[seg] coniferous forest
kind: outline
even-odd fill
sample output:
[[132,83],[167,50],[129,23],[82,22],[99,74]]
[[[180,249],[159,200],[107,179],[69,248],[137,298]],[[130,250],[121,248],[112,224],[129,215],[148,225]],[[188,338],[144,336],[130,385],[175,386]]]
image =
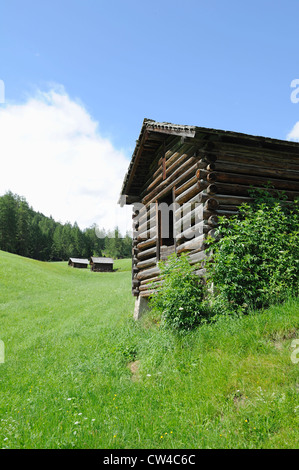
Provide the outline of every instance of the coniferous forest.
[[71,257],[89,258],[91,256],[108,256],[114,259],[119,258],[131,257],[132,240],[128,233],[123,237],[118,228],[113,231],[100,230],[101,234],[100,239],[96,234],[94,225],[83,230],[76,224],[56,222],[52,217],[48,217],[39,212],[34,211],[29,205],[25,198],[9,192],[0,197],[0,249],[23,256],[44,261],[58,261],[67,260]]

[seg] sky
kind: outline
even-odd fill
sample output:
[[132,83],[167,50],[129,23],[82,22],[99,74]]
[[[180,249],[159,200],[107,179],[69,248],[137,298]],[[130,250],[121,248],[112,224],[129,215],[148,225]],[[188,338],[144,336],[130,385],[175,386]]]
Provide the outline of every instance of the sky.
[[299,142],[299,55],[298,0],[253,0],[249,2],[214,0],[158,0],[145,1],[127,0],[0,0],[0,196],[9,190],[24,197],[35,210],[62,222],[76,222],[83,229],[94,224],[112,230],[117,224],[123,233],[131,228],[131,208],[120,208],[117,203],[122,184],[144,118],[181,124],[215,128]]

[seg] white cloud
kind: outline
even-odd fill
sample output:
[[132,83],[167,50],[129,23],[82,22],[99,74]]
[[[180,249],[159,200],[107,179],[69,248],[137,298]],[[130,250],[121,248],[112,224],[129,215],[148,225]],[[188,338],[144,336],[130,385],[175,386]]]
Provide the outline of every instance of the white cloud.
[[123,232],[131,228],[127,210],[119,208],[117,204],[123,179],[128,167],[128,160],[123,152],[116,150],[108,139],[101,137],[97,124],[80,103],[73,101],[62,87],[55,87],[48,92],[39,91],[22,104],[8,104],[0,110],[0,153],[1,157],[0,180],[0,194],[4,194],[8,190],[25,197],[29,204],[36,210],[61,222],[77,222],[82,229],[95,223],[101,228],[112,229],[117,223]]
[[296,122],[292,129],[288,134],[287,136],[287,140],[295,141],[299,141],[299,121],[297,122]]

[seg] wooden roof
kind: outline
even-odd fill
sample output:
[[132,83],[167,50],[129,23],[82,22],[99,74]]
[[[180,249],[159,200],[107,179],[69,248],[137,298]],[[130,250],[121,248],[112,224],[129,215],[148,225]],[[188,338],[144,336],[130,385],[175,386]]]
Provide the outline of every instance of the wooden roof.
[[71,258],[70,258],[69,257],[69,262],[80,264],[87,264],[89,263],[88,259]]
[[113,264],[113,262],[114,262],[112,258],[102,257],[91,257],[91,262],[95,264]]
[[[127,173],[124,180],[121,192],[121,196],[127,196],[127,200],[126,203],[130,203],[134,200],[129,196],[134,196],[138,194],[148,174],[148,168],[151,163],[156,152],[163,143],[169,138],[186,137],[194,137],[195,133],[195,127],[193,126],[177,125],[164,122],[158,122],[148,119],[144,119],[139,137],[137,141]],[[119,203],[123,205],[121,197]]]
[[286,151],[298,154],[299,159],[299,143],[293,142],[266,137],[208,128],[183,125],[179,125],[163,122],[158,122],[148,119],[144,119],[138,140],[136,142],[136,146],[132,155],[131,161],[123,182],[119,202],[121,205],[128,204],[138,201],[141,189],[149,177],[149,169],[160,148],[162,153],[165,148],[165,144],[170,145],[172,141],[177,140],[178,137],[182,137],[186,141],[192,143],[194,137],[204,145],[213,142],[229,141],[242,145],[247,145],[253,147],[262,147],[266,149],[272,149]]

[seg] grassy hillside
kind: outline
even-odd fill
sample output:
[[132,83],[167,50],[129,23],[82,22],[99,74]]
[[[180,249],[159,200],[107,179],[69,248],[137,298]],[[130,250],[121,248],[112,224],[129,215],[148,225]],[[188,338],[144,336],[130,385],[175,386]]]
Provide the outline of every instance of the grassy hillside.
[[299,301],[293,299],[281,307],[275,307],[266,312],[235,319],[224,319],[213,325],[204,325],[193,332],[181,337],[160,329],[148,316],[136,323],[132,318],[134,300],[131,295],[131,260],[120,260],[115,263],[115,273],[97,273],[69,268],[66,263],[51,263],[39,262],[0,251],[0,338],[5,344],[5,363],[0,364],[0,448],[254,448],[298,448],[299,387],[298,364],[291,362],[291,341],[299,337]]

